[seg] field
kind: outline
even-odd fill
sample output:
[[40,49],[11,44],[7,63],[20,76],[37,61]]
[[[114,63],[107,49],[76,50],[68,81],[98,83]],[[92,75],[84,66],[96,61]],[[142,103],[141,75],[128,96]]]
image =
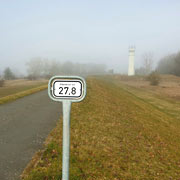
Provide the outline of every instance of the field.
[[136,76],[135,77],[119,76],[115,76],[116,80],[121,82],[122,83],[127,85],[133,87],[140,89],[141,89],[144,91],[153,92],[153,94],[164,95],[164,96],[179,100],[180,100],[180,77],[175,76],[171,75],[161,75],[160,78],[160,84],[157,86],[151,86],[148,81],[145,80],[144,77],[140,77]]
[[[128,84],[119,76],[108,76],[104,77],[92,77],[87,79],[87,96],[83,102],[72,104],[71,121],[71,148],[70,171],[70,180],[135,180],[180,180],[180,122],[180,101],[176,98],[167,95],[162,93],[158,90],[154,92],[153,87],[139,87]],[[46,180],[53,179],[61,179],[62,127],[62,120],[61,118],[56,128],[51,133],[47,139],[44,149],[36,154],[22,175],[22,179],[31,180],[37,180],[42,179]]]
[[5,83],[3,87],[0,87],[0,98],[11,95],[17,93],[30,89],[35,88],[39,86],[47,84],[47,80],[42,80],[32,81],[21,79],[17,79],[19,80],[9,80],[5,81]]

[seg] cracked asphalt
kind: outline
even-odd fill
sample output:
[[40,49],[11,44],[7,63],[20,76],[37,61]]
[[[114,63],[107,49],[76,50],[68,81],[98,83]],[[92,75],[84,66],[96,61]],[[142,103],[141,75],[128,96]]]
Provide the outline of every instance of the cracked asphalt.
[[47,90],[45,90],[19,99],[17,100],[0,106],[0,180],[13,180],[20,179],[19,177],[23,170],[31,159],[34,153],[43,147],[44,141],[51,130],[55,127],[58,120],[62,112],[61,108],[61,104],[57,102],[53,102],[48,96]]

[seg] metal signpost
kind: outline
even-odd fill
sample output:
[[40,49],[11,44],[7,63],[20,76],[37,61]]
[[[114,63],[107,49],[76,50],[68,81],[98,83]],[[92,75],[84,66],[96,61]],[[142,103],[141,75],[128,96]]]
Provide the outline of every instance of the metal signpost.
[[63,152],[62,171],[62,180],[69,180],[69,164],[70,144],[70,121],[71,103],[74,102],[78,102],[83,100],[86,94],[86,83],[84,79],[78,76],[54,76],[49,80],[48,89],[48,93],[51,99],[55,101],[59,101],[62,102],[63,108]]

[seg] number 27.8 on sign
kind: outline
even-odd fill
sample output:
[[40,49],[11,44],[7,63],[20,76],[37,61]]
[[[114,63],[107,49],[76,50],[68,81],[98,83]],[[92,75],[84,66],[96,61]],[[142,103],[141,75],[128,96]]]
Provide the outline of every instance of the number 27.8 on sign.
[[82,94],[82,85],[81,81],[66,81],[58,80],[60,81],[55,81],[53,84],[53,93],[55,97],[61,97],[65,98],[72,97],[80,97]]

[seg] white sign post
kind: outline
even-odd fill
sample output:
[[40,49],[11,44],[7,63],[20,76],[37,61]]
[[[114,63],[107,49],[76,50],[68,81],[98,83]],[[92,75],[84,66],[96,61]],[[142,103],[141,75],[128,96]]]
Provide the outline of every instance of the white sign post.
[[55,101],[59,101],[62,102],[63,108],[63,152],[62,171],[62,180],[69,180],[69,164],[70,144],[70,118],[71,106],[71,102],[78,102],[83,100],[86,94],[86,83],[84,79],[78,76],[54,76],[49,80],[48,89],[48,93],[51,99]]

